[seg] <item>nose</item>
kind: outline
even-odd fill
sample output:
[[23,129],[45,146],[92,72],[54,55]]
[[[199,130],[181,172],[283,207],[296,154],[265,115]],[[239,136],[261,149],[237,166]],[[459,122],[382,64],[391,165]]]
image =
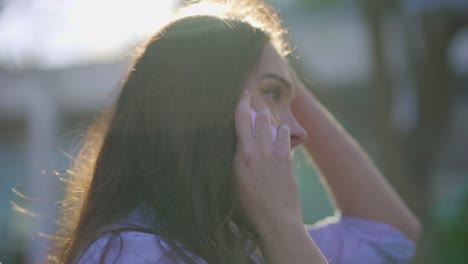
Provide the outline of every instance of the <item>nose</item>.
[[307,132],[306,131],[299,123],[295,122],[295,124],[290,127],[291,134],[290,135],[290,141],[291,149],[293,149],[298,145],[302,144],[303,143],[307,140],[308,136]]

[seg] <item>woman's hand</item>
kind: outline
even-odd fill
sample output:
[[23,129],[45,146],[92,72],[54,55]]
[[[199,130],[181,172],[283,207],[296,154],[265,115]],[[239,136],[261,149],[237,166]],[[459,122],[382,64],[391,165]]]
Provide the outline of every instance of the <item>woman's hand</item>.
[[235,119],[238,140],[237,151],[234,163],[236,191],[241,204],[249,220],[259,234],[259,245],[267,264],[294,263],[298,264],[313,263],[328,263],[323,256],[304,227],[302,219],[299,193],[296,179],[293,168],[289,127],[284,125],[279,128],[276,139],[276,143],[272,143],[272,136],[270,126],[270,114],[268,109],[258,111],[255,122],[255,138],[253,134],[250,112],[250,97],[248,93],[244,92],[236,110]]
[[242,95],[235,113],[235,121],[238,141],[236,157],[234,161],[235,181],[238,198],[245,213],[259,234],[270,232],[288,226],[303,227],[299,192],[293,166],[290,144],[290,131],[287,125],[281,126],[278,130],[276,143],[272,143],[272,133],[270,127],[270,113],[269,109],[260,110],[256,116],[255,125],[255,137],[253,133],[250,111],[250,96],[247,91]]

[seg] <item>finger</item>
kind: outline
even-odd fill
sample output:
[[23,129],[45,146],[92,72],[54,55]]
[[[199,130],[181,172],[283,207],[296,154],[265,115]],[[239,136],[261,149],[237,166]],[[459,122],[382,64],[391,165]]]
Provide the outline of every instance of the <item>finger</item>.
[[270,146],[272,145],[272,141],[271,122],[271,113],[270,109],[266,108],[264,108],[258,112],[255,121],[255,140],[259,146],[266,147]]
[[250,110],[250,95],[246,89],[241,95],[241,96],[235,111],[235,124],[238,142],[237,143],[244,147],[253,145],[254,139],[252,129]]
[[276,150],[282,153],[286,153],[286,152],[290,153],[290,129],[288,125],[284,124],[280,126],[277,133],[276,144]]

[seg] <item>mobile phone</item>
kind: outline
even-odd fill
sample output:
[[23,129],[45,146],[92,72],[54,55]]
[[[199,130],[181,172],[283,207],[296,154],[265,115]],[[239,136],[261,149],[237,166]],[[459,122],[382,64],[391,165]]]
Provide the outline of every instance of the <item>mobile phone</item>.
[[[257,113],[252,107],[250,110],[251,114],[252,130],[254,137],[255,135],[255,121]],[[270,126],[272,134],[272,142],[275,143],[276,141],[277,131],[277,127],[272,124],[270,124]]]

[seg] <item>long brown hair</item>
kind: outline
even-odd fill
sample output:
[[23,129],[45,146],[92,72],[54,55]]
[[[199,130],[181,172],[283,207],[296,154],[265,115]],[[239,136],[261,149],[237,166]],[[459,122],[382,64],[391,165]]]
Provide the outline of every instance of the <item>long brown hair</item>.
[[51,251],[49,262],[74,263],[93,241],[108,232],[115,235],[124,230],[106,228],[138,207],[148,208],[156,216],[150,228],[135,228],[135,230],[159,235],[171,248],[174,254],[190,264],[192,260],[177,243],[210,263],[251,263],[250,255],[256,246],[255,232],[243,215],[237,204],[233,186],[232,164],[236,148],[236,139],[233,114],[247,74],[256,64],[264,46],[267,42],[275,45],[280,53],[286,51],[276,13],[267,5],[259,1],[234,1],[237,3],[218,5],[225,10],[218,14],[207,14],[202,11],[186,12],[201,5],[192,5],[173,21],[161,30],[141,48],[123,83],[115,104],[91,126],[72,170],[54,247]]

